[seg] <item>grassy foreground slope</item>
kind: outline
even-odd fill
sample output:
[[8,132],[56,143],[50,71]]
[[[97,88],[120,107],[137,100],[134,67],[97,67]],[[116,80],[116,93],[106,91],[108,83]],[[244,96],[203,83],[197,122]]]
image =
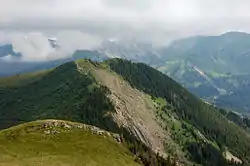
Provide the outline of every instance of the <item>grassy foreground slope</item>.
[[140,165],[134,161],[135,158],[123,144],[117,142],[115,138],[109,133],[101,130],[97,128],[79,123],[74,123],[66,121],[50,120],[43,121],[38,121],[27,123],[4,130],[0,132],[0,166],[19,166],[48,165],[53,166],[57,165],[66,166],[72,165],[77,166],[114,166],[118,165],[125,166],[135,166]]

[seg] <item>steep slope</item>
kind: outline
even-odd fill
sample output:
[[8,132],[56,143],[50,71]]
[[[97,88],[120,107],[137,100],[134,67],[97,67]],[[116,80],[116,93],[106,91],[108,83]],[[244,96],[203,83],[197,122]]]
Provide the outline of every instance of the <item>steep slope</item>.
[[96,69],[98,70],[93,70],[94,74],[99,81],[104,85],[108,87],[111,92],[109,97],[114,104],[117,112],[113,115],[115,120],[118,125],[127,128],[135,135],[147,145],[153,149],[153,150],[162,154],[164,153],[164,148],[163,144],[165,140],[166,133],[157,123],[154,119],[155,115],[155,109],[152,102],[148,98],[145,94],[137,90],[132,88],[129,84],[115,74],[102,69]]
[[[249,155],[250,145],[250,138],[248,134],[243,130],[235,124],[229,121],[215,108],[211,106],[206,104],[191,94],[171,79],[154,69],[144,64],[130,62],[123,60],[116,59],[106,62],[110,65],[111,69],[120,75],[126,80],[134,87],[143,91],[155,97],[160,97],[164,99],[169,103],[170,107],[163,108],[163,111],[168,112],[170,110],[178,115],[178,116],[184,123],[182,124],[182,128],[187,128],[187,125],[183,125],[183,124],[187,123],[198,129],[200,131],[200,135],[204,135],[206,141],[197,144],[197,142],[193,145],[188,143],[187,146],[192,155],[192,150],[197,150],[201,147],[213,145],[212,147],[206,147],[209,148],[216,150],[218,148],[223,151],[225,145],[233,154],[234,154],[242,159],[248,164],[250,161]],[[208,162],[212,160],[207,153],[208,161],[203,162]],[[193,157],[199,160],[196,154]]]
[[[111,71],[108,66],[104,63],[92,65],[84,65],[85,61],[77,60],[78,68],[81,72],[86,74],[91,73],[95,78],[98,83],[108,88],[110,91],[107,96],[113,104],[115,111],[109,113],[116,124],[121,128],[125,129],[134,136],[146,145],[151,148],[154,152],[166,157],[170,155],[165,152],[164,146],[166,141],[172,142],[172,144],[176,144],[171,139],[168,132],[167,132],[157,123],[156,118],[156,109],[154,106],[152,101],[148,95],[133,88],[125,81],[115,73]],[[181,152],[178,152],[181,154],[177,157],[180,162],[187,162],[187,160]]]
[[19,166],[24,165],[28,166],[37,165],[51,165],[49,166],[60,165],[67,166],[72,165],[77,166],[87,165],[85,166],[93,165],[99,166],[108,165],[106,166],[114,165],[135,166],[140,165],[134,161],[135,158],[126,147],[117,141],[119,136],[104,131],[95,127],[86,125],[79,123],[74,123],[66,121],[50,120],[43,121],[38,121],[27,123],[4,130],[0,132],[0,143],[1,141],[0,150],[1,151],[0,158],[0,166]]

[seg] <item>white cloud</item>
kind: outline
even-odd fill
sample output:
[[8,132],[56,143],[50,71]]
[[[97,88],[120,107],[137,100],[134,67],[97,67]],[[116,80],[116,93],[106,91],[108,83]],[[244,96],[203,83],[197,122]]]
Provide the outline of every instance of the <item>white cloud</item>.
[[[225,17],[229,18],[234,17],[242,17],[249,16],[250,13],[248,9],[250,4],[249,0],[241,0],[240,2],[236,0],[223,0],[219,1],[215,0],[206,1],[194,0],[93,0],[89,1],[75,0],[67,1],[69,0],[22,0],[22,4],[19,0],[9,0],[2,3],[0,8],[1,20],[2,22],[15,21],[20,18],[26,19],[30,18],[47,19],[53,20],[54,19],[89,20],[101,18],[108,20],[127,18],[128,20],[142,18],[147,19],[137,21],[144,21],[149,19],[174,18],[178,17],[181,19],[204,18],[204,17],[221,19],[219,17]],[[164,22],[170,20],[160,20]]]
[[52,47],[50,45],[48,41],[48,38],[41,33],[33,33],[27,34],[17,33],[14,33],[10,34],[10,39],[13,46],[15,52],[21,52],[24,56],[21,58],[26,61],[28,60],[32,60],[36,61],[45,60],[49,54],[53,53],[54,51]]
[[[40,32],[28,32],[24,33],[19,31],[20,32],[9,32],[5,33],[1,32],[0,35],[0,43],[12,43],[14,52],[22,54],[21,61],[42,61],[53,60],[68,57],[72,55],[74,51],[80,49],[91,50],[99,47],[102,41],[100,38],[84,33],[77,31],[61,31],[52,34],[55,36],[58,41],[59,48],[53,48],[50,44],[48,40],[51,36]],[[12,61],[17,60],[16,58],[12,59],[10,55],[3,57],[2,60]]]
[[15,57],[14,59],[13,56],[9,55],[7,55],[3,57],[0,57],[0,61],[1,60],[8,62],[15,61]]
[[[14,43],[16,49],[24,54],[26,59],[41,60],[61,56],[65,56],[70,53],[73,49],[84,48],[92,49],[100,43],[102,39],[111,38],[119,38],[126,39],[135,38],[138,40],[148,41],[158,44],[164,44],[173,39],[200,34],[217,34],[232,30],[238,30],[250,32],[250,0],[211,0],[207,1],[203,0],[90,0],[29,0],[10,0],[6,1],[2,0],[0,8],[0,38],[0,42],[5,42],[10,41]],[[58,38],[61,43],[61,53],[55,51],[45,39],[50,36]],[[29,37],[26,41],[24,38],[27,32]],[[29,32],[40,32],[34,35]]]
[[250,17],[250,11],[248,10],[250,6],[250,1],[246,0],[236,1],[238,0],[219,0],[221,1],[213,0],[208,1],[192,0],[93,0],[89,1],[73,0],[24,0],[20,4],[20,0],[9,0],[2,3],[0,7],[0,21],[3,26],[17,28],[16,25],[21,25],[26,28],[31,27],[39,28],[40,27],[52,27],[63,28],[67,27],[82,28],[88,23],[95,25],[103,24],[107,27],[106,23],[109,23],[117,25],[125,25],[132,27],[144,26],[146,24],[150,25],[153,22],[162,23],[163,28],[167,29],[169,23],[171,27],[175,23],[181,24],[193,21],[199,21],[204,22],[209,21],[216,22],[218,21],[236,19],[245,20]]
[[102,41],[101,39],[93,35],[91,35],[77,31],[59,31],[59,32],[55,34],[59,42],[58,44],[64,49],[70,50],[70,49],[74,50],[79,49],[94,49],[100,45]]

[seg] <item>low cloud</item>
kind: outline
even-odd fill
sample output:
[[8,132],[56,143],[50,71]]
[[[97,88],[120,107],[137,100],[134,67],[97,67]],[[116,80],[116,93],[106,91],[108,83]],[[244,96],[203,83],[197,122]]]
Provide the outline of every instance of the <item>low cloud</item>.
[[[102,40],[113,38],[125,40],[137,39],[137,41],[150,42],[158,46],[165,45],[174,39],[196,35],[215,35],[229,31],[236,30],[250,32],[250,0],[212,0],[208,1],[194,0],[95,0],[88,1],[74,0],[22,0],[21,4],[19,0],[9,0],[2,3],[0,7],[0,43],[6,43],[11,42],[16,50],[23,54],[23,60],[36,60],[38,61],[68,56],[76,49],[93,49],[99,46]],[[57,37],[60,45],[60,49],[55,49],[51,47],[47,40],[50,37]]]
[[[10,61],[15,61],[19,60],[24,61],[45,61],[52,60],[69,57],[73,54],[75,50],[83,49],[86,50],[93,50],[99,47],[102,41],[102,40],[97,37],[77,31],[59,31],[52,36],[39,32],[25,32],[27,33],[19,32],[15,32],[1,33],[1,43],[11,43],[13,47],[13,51],[17,53],[21,53],[22,55],[21,59],[15,58],[9,55],[1,59],[3,60]],[[59,47],[56,48],[52,47],[48,39],[52,37],[55,38]]]

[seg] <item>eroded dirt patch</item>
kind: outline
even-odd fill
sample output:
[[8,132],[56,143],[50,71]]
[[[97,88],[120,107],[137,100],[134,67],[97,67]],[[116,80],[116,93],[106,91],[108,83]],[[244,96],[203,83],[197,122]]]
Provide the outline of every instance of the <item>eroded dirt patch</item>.
[[92,72],[100,83],[106,86],[111,90],[111,94],[109,97],[115,105],[116,111],[113,115],[114,120],[116,121],[118,125],[125,127],[136,136],[143,142],[150,147],[156,152],[161,153],[159,154],[165,155],[164,148],[164,143],[168,135],[165,130],[160,127],[156,120],[155,115],[155,108],[153,104],[147,97],[144,93],[137,90],[133,88],[124,80],[114,73],[107,71],[103,69],[95,68]]

